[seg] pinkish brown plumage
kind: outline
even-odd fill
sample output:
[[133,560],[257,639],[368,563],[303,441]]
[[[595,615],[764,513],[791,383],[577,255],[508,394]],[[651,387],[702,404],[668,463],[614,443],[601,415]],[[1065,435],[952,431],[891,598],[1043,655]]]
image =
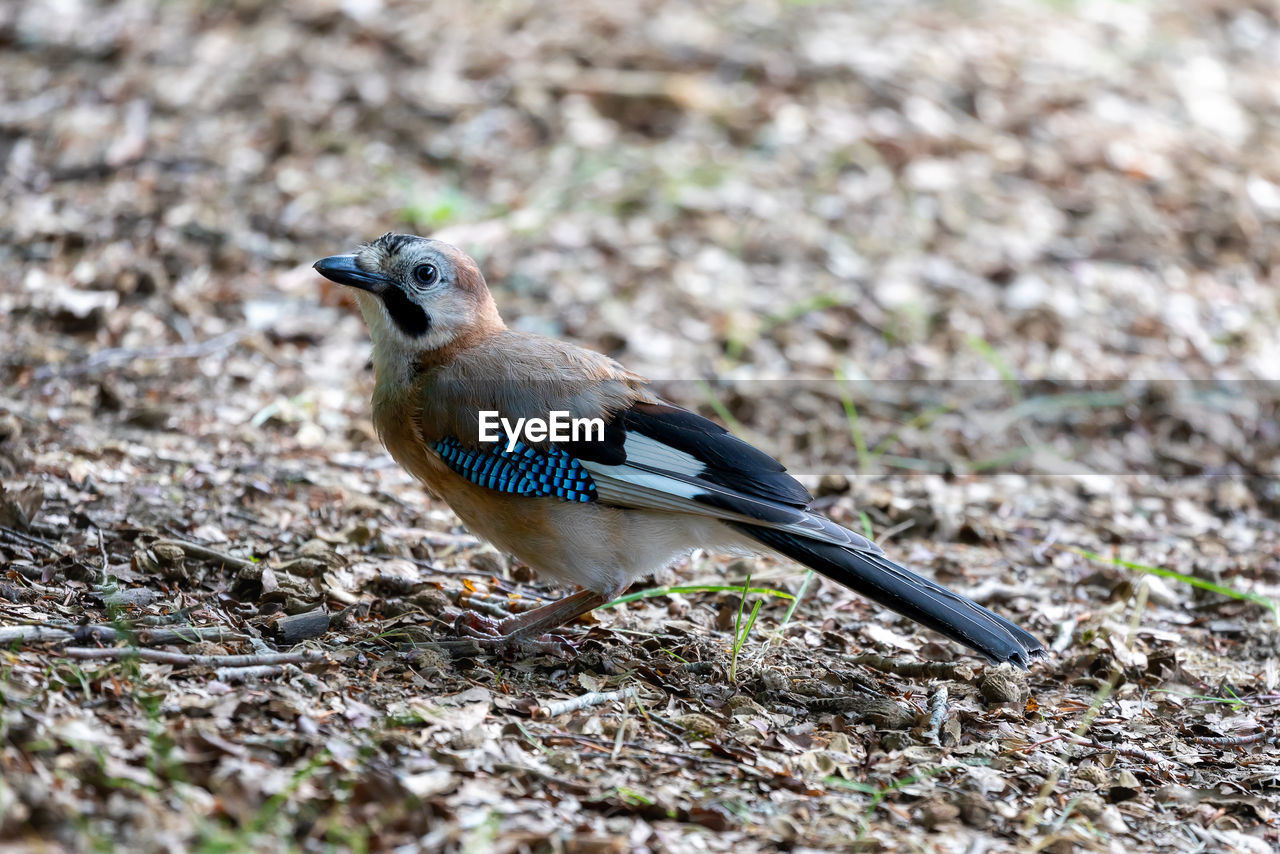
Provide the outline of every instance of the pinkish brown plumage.
[[[584,588],[560,602],[497,623],[474,615],[463,627],[482,642],[496,645],[537,640],[543,632],[618,595],[634,580],[696,547],[781,554],[806,564],[823,574],[996,660],[1025,665],[1044,651],[1032,635],[975,603],[895,564],[873,543],[809,510],[810,495],[778,463],[699,415],[663,403],[646,388],[645,380],[605,356],[568,343],[506,329],[475,261],[447,243],[406,235],[385,235],[351,255],[326,257],[315,265],[324,276],[353,287],[371,331],[376,380],[372,409],[377,430],[392,456],[449,506],[468,527],[545,575]],[[509,419],[544,418],[557,410],[576,418],[596,418],[609,426],[598,441],[531,440],[510,446],[480,439],[480,412],[496,412]]]

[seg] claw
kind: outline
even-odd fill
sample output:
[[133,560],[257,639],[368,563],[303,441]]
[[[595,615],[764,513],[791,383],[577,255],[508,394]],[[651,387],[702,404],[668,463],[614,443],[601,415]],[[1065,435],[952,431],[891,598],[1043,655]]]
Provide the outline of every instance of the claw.
[[530,646],[539,652],[567,659],[573,658],[577,653],[578,643],[560,635],[545,634],[537,638],[521,642]]
[[455,619],[453,627],[459,642],[442,641],[441,647],[463,653],[467,645],[500,653],[521,652],[552,655],[563,658],[571,658],[577,653],[577,643],[564,636],[555,634],[544,634],[531,638],[505,633],[501,622],[474,612],[464,612]]
[[466,637],[478,639],[502,639],[504,635],[501,622],[473,611],[465,611],[456,618],[454,624],[454,631],[461,637]]

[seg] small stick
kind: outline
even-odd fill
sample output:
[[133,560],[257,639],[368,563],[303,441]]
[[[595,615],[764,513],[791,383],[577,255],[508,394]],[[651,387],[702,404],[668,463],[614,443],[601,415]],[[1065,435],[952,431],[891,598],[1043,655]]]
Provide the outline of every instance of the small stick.
[[1064,735],[1064,740],[1076,745],[1089,747],[1106,752],[1111,752],[1139,760],[1148,764],[1159,766],[1171,764],[1172,760],[1136,747],[1107,744],[1094,739],[1080,738],[1073,735]]
[[502,605],[491,601],[487,601],[464,594],[458,600],[459,607],[499,619],[503,619],[513,616],[512,612]]
[[178,653],[144,648],[128,647],[102,648],[69,647],[62,651],[67,657],[79,659],[106,660],[135,657],[145,661],[185,666],[232,667],[244,667],[315,662],[323,660],[325,654],[314,650],[286,653],[235,655],[199,655]]
[[115,642],[136,639],[137,643],[146,646],[156,646],[213,641],[224,642],[243,642],[246,636],[220,626],[204,627],[189,627],[178,629],[140,629],[134,632],[106,625],[85,625],[66,628],[30,625],[20,625],[0,628],[0,646],[16,642],[26,643],[59,642],[74,640],[81,643],[88,641]]
[[941,728],[944,722],[948,708],[948,688],[944,685],[939,685],[931,696],[928,703],[929,719],[929,726],[924,735],[936,746],[942,747],[941,736]]
[[104,580],[104,584],[109,572],[109,560],[101,528],[96,529],[97,535],[98,547],[101,558],[102,564],[101,568]]
[[985,605],[993,600],[1004,601],[1027,593],[1026,588],[995,581],[989,581],[966,591],[966,597],[977,603]]
[[1078,622],[1078,616],[1073,616],[1063,622],[1055,639],[1051,644],[1051,649],[1055,652],[1061,654],[1067,649],[1071,641]]
[[621,690],[606,692],[590,692],[575,698],[552,703],[536,708],[533,713],[534,719],[545,719],[618,700],[636,697],[637,689],[632,686]]
[[215,670],[215,679],[226,682],[237,682],[260,678],[269,678],[282,675],[284,671],[283,665],[259,665],[258,666],[236,667],[220,667]]
[[532,610],[546,603],[546,599],[536,599],[517,591],[508,593],[492,592],[488,593],[474,592],[464,592],[458,595],[457,600],[458,607],[469,607],[478,610],[482,607],[491,605],[504,610],[508,615]]
[[134,621],[137,626],[150,627],[177,624],[189,624],[196,611],[200,610],[204,606],[190,606],[167,614],[143,616]]
[[73,552],[64,552],[60,546],[45,539],[22,532],[6,526],[0,526],[0,535],[16,544],[33,545],[43,547],[61,558],[67,556]]
[[151,545],[173,545],[181,548],[189,555],[194,557],[219,561],[230,567],[237,569],[246,569],[261,566],[249,560],[233,556],[215,549],[209,546],[184,540],[171,538],[156,541]]
[[1223,747],[1244,746],[1261,742],[1274,743],[1280,740],[1280,736],[1264,731],[1246,736],[1197,737],[1193,739],[1196,744],[1215,747]]
[[138,643],[147,646],[156,646],[186,644],[202,642],[242,642],[248,639],[245,635],[221,626],[210,626],[200,627],[190,626],[185,628],[161,629],[140,629],[135,633]]
[[[623,741],[620,746],[652,757],[689,763],[725,766],[738,770],[748,776],[779,779],[786,776],[765,771],[743,762],[696,754],[667,751],[639,742]],[[617,740],[608,740],[567,732],[552,732],[544,735],[543,739],[548,741],[553,739],[564,740],[593,747],[608,754],[618,744]]]
[[909,529],[915,525],[915,520],[911,519],[907,519],[881,532],[875,539],[876,545],[882,545],[889,541],[895,535]]
[[1065,734],[1059,734],[1054,736],[1037,741],[1016,749],[1020,752],[1027,752],[1045,744],[1051,743],[1065,739]]
[[72,636],[71,632],[62,629],[45,626],[27,625],[20,625],[0,628],[0,646],[6,646],[15,642],[26,643],[55,642],[68,641]]
[[847,663],[866,666],[878,670],[909,678],[952,679],[959,681],[971,681],[975,675],[971,667],[967,664],[948,662],[923,662],[898,660],[875,654],[866,653],[855,656],[841,656]]
[[40,382],[54,377],[71,377],[87,373],[114,364],[146,359],[153,360],[172,360],[204,357],[226,348],[233,346],[253,332],[248,327],[229,331],[204,341],[191,344],[153,347],[140,349],[126,348],[112,348],[99,351],[84,361],[67,365],[44,366],[36,370],[35,379]]
[[329,630],[331,619],[329,613],[323,608],[319,608],[303,613],[284,617],[277,622],[274,627],[274,635],[282,644],[293,645],[305,639],[314,638],[324,634]]

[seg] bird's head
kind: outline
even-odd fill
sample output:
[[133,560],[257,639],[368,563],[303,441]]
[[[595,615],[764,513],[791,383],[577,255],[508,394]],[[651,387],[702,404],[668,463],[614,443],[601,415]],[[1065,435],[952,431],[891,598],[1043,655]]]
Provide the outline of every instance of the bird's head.
[[503,326],[482,274],[473,259],[450,244],[419,236],[389,233],[360,247],[355,253],[328,257],[316,262],[313,268],[330,280],[354,288],[361,311],[369,325],[375,348],[382,349],[387,356],[420,359],[477,335],[487,334]]

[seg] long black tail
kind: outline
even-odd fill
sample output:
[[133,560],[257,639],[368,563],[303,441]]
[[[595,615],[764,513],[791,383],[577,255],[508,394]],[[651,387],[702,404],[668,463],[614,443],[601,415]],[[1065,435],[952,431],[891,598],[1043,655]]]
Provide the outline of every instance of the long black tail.
[[896,564],[877,551],[812,539],[786,531],[734,522],[735,527],[772,550],[808,566],[832,580],[954,640],[985,656],[992,663],[1011,662],[1025,669],[1031,660],[1046,655],[1043,645],[1031,634],[974,602]]

